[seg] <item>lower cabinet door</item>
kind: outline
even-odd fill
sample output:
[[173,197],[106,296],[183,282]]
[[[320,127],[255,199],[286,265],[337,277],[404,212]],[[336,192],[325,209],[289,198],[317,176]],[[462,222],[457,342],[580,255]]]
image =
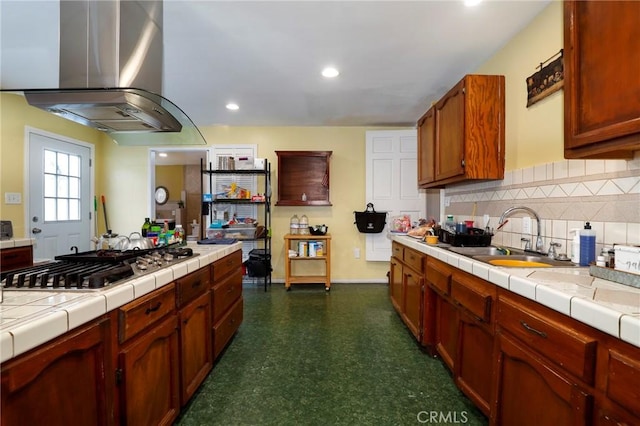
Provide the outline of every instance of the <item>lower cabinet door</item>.
[[180,323],[180,348],[181,370],[181,405],[184,406],[189,400],[204,380],[211,369],[213,364],[212,357],[211,334],[211,298],[210,293],[206,292],[183,308],[179,313]]
[[456,363],[458,332],[458,317],[457,308],[450,302],[440,295],[435,296],[435,341],[436,351],[450,371],[453,372]]
[[493,393],[493,409],[491,415],[491,423],[498,425],[538,426],[543,425],[584,425],[590,422],[593,397],[568,377],[555,369],[553,365],[533,354],[532,349],[527,349],[508,336],[499,332],[496,388]]
[[179,358],[178,339],[178,318],[174,314],[156,326],[141,334],[122,347],[119,354],[119,374],[120,378],[119,391],[121,415],[121,423],[128,425],[171,425],[176,418],[180,410]]
[[243,319],[243,299],[241,298],[235,302],[235,303],[223,317],[222,319],[213,326],[213,344],[214,360],[218,357],[227,344],[238,329]]
[[402,265],[397,259],[392,257],[390,264],[390,280],[389,287],[390,297],[393,307],[400,315],[404,309],[403,300],[404,300],[403,289],[403,276]]
[[405,282],[404,291],[405,302],[402,317],[405,323],[408,328],[419,342],[422,337],[423,296],[423,278],[414,271],[405,267],[404,278]]
[[492,377],[494,337],[479,320],[472,318],[467,313],[461,313],[459,324],[459,347],[456,371],[456,382],[459,387],[476,405],[485,415],[489,416],[492,386]]
[[14,425],[114,425],[113,403],[114,383],[113,366],[109,361],[111,357],[108,348],[110,331],[109,320],[103,319],[93,324],[68,333],[36,350],[3,364],[1,375],[1,389],[0,424],[9,426]]

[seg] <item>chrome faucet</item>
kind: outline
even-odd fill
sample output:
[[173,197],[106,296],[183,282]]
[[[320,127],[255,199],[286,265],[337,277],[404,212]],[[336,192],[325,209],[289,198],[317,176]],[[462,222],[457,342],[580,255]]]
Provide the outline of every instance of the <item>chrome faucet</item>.
[[530,208],[525,206],[518,206],[516,207],[512,207],[503,212],[499,220],[498,225],[498,230],[506,224],[509,220],[505,220],[509,215],[515,211],[521,210],[526,212],[536,219],[537,223],[537,235],[535,249],[538,253],[544,253],[544,244],[541,235],[541,223],[540,218],[536,212]]
[[561,247],[561,243],[551,241],[550,246],[548,252],[548,257],[555,260],[558,255],[556,251],[556,247]]

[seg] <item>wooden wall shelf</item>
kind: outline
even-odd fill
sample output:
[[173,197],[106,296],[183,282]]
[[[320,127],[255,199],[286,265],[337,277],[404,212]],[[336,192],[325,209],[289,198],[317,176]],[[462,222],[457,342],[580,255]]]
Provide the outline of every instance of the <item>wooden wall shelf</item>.
[[329,186],[330,174],[330,158],[333,151],[276,151],[278,158],[278,183],[277,206],[331,206]]

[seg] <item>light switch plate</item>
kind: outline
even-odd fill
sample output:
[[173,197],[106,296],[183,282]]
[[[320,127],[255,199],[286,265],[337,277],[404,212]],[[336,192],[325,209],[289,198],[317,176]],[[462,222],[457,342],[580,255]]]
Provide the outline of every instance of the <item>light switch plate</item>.
[[532,234],[532,229],[531,218],[527,216],[524,216],[522,220],[522,233],[525,234]]
[[19,193],[5,192],[5,204],[21,204],[22,202],[21,197],[21,193]]

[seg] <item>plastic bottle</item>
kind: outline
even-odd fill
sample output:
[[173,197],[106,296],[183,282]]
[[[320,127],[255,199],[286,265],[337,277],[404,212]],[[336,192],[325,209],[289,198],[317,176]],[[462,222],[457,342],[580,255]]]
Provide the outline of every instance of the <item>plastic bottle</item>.
[[149,218],[148,217],[146,218],[141,230],[142,237],[147,237],[149,232],[152,225]]
[[174,235],[175,241],[180,245],[182,245],[186,243],[186,239],[184,230],[183,229],[181,224],[176,224]]
[[454,216],[452,215],[447,215],[447,218],[445,224],[445,230],[449,231],[450,232],[455,232],[455,227]]
[[595,231],[590,227],[590,222],[586,222],[584,229],[580,233],[580,266],[588,266],[596,260],[595,248],[596,246],[596,238]]
[[571,253],[571,262],[575,264],[580,264],[580,228],[573,228],[568,232],[573,233],[574,236],[572,240]]
[[295,214],[291,217],[290,222],[290,234],[295,235],[297,235],[299,230],[299,220],[297,215]]
[[306,215],[302,215],[299,222],[299,234],[303,235],[307,235],[310,233],[309,230],[309,224],[308,219]]

